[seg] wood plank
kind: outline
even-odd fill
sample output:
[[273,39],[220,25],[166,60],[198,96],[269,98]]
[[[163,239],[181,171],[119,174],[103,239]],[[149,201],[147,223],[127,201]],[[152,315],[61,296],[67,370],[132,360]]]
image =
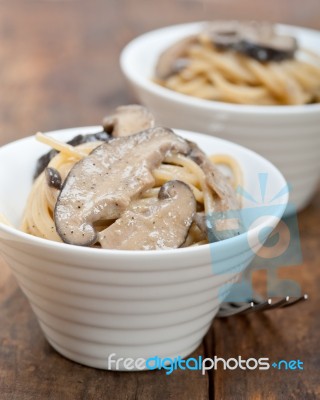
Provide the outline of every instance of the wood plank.
[[[319,28],[319,0],[306,0],[302,12],[300,0],[265,1],[261,0],[175,0],[162,0],[160,13],[158,3],[147,0],[74,1],[56,2],[12,0],[0,2],[0,145],[39,131],[100,123],[102,116],[118,105],[132,102],[134,98],[128,91],[118,66],[118,57],[123,46],[135,36],[151,29],[171,24],[211,18],[227,18],[232,13],[232,18],[279,21]],[[168,378],[163,371],[139,373],[114,373],[87,368],[69,361],[59,355],[46,343],[30,307],[4,262],[0,262],[0,400],[23,399],[166,399],[273,399],[312,399],[320,395],[316,372],[319,367],[318,346],[319,319],[317,310],[319,279],[319,269],[317,264],[320,254],[318,247],[319,227],[319,201],[315,201],[301,216],[302,243],[306,258],[303,271],[297,272],[312,297],[309,303],[289,311],[284,315],[283,311],[260,317],[254,316],[215,322],[204,342],[194,355],[231,357],[237,355],[245,357],[264,355],[277,358],[300,358],[306,361],[306,370],[301,373],[290,372],[284,374],[251,372],[244,374],[238,371],[211,373],[205,376],[196,371],[177,371]]]

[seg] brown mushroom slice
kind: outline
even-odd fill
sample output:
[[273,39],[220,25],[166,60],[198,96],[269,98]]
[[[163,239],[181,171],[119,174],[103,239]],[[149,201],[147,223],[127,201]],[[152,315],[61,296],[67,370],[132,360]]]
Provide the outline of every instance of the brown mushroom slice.
[[238,43],[240,39],[239,36],[239,22],[235,21],[216,21],[209,24],[208,25],[203,34],[208,37],[217,48],[221,49],[227,49],[231,48]]
[[227,21],[216,21],[209,25],[203,34],[210,38],[217,47],[223,50],[232,49],[257,60],[261,62],[274,61],[280,61],[293,58],[298,46],[297,40],[293,37],[285,35],[281,35],[276,32],[273,24],[266,23]]
[[180,181],[175,180],[165,183],[161,188],[157,198],[138,200],[134,201],[115,223],[99,234],[99,241],[102,247],[106,249],[131,250],[159,250],[177,248],[183,245],[186,239],[196,211],[196,200],[189,186]]
[[119,137],[128,136],[148,129],[154,127],[155,123],[153,115],[144,107],[139,105],[130,105],[126,106],[121,106],[116,109],[114,114],[110,116],[104,117],[103,124],[104,130],[110,134],[114,137]]
[[117,219],[128,206],[131,200],[137,198],[141,193],[154,185],[154,178],[151,172],[158,167],[166,156],[175,153],[188,154],[189,147],[186,141],[173,133],[170,129],[158,127],[127,137],[117,138],[103,144],[94,150],[91,154],[80,161],[72,168],[64,183],[56,204],[54,215],[57,232],[65,243],[85,246],[89,246],[95,243],[97,239],[97,232],[93,225],[96,221]]
[[[198,164],[205,174],[207,184],[213,193],[211,209],[209,209],[209,214],[206,215],[206,223],[208,232],[208,236],[209,241],[213,241],[213,237],[217,240],[224,240],[237,235],[243,232],[243,227],[239,212],[241,207],[235,191],[232,187],[228,180],[218,168],[212,163],[198,146],[194,142],[189,142],[191,149],[189,157]],[[216,218],[216,222],[212,220]]]
[[281,35],[277,33],[273,24],[265,23],[258,23],[253,22],[249,23],[243,23],[239,25],[239,43],[234,48],[238,51],[261,62],[276,61],[281,61],[294,58],[295,53],[298,48],[297,40],[293,37],[285,35]]
[[260,29],[245,29],[241,36],[241,39],[236,48],[240,52],[261,62],[274,61],[281,61],[294,58],[295,53],[298,48],[298,42],[294,37],[282,35],[277,35],[272,29],[271,31]]
[[46,180],[49,187],[51,187],[55,189],[60,190],[62,185],[62,179],[60,174],[59,171],[54,168],[50,167],[47,167],[45,171]]
[[197,43],[198,39],[197,35],[193,35],[182,39],[171,46],[162,53],[159,58],[157,63],[155,72],[158,79],[164,80],[176,73],[187,66],[187,61],[185,57],[187,56],[187,50],[190,45]]
[[191,149],[189,157],[199,165],[205,174],[207,184],[217,195],[219,201],[216,205],[217,207],[216,211],[220,211],[240,208],[239,202],[236,194],[233,188],[224,174],[211,162],[203,151],[198,147],[196,143],[192,142],[188,142]]
[[206,216],[204,212],[197,212],[194,217],[194,222],[202,233],[207,237],[207,231]]

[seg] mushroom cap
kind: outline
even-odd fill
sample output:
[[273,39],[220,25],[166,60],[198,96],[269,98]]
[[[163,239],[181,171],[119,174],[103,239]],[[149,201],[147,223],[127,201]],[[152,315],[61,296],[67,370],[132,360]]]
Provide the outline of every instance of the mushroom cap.
[[294,37],[281,35],[276,32],[273,24],[265,23],[248,22],[226,21],[218,21],[210,23],[204,33],[210,37],[212,41],[218,48],[225,49],[232,49],[248,56],[262,62],[269,61],[281,61],[287,59],[293,58],[298,46],[297,41]]
[[59,171],[54,168],[50,167],[47,167],[45,171],[46,179],[48,186],[54,188],[58,190],[60,190],[62,186],[62,179],[60,174]]
[[237,21],[216,21],[209,23],[204,32],[204,35],[210,38],[216,47],[224,49],[232,48],[235,44],[239,42],[240,39],[239,34],[239,27],[240,23]]
[[[208,159],[203,151],[193,142],[189,142],[191,149],[189,156],[198,164],[205,174],[206,182],[213,195],[212,200],[213,200],[212,204],[208,204],[207,209],[206,222],[209,241],[213,241],[212,238],[216,240],[224,240],[238,235],[244,231],[243,223],[241,219],[241,214],[240,212],[241,206],[236,193],[227,179],[217,167]],[[203,229],[204,225],[200,222],[198,217],[196,217],[196,222],[200,229]],[[235,224],[235,219],[237,220]]]
[[97,233],[94,227],[95,222],[103,220],[111,220],[119,218],[121,214],[129,205],[132,199],[138,198],[143,192],[154,185],[154,178],[151,171],[158,167],[167,155],[177,153],[188,154],[189,146],[186,141],[175,134],[170,129],[158,127],[130,136],[112,139],[98,147],[89,155],[74,165],[64,183],[56,203],[54,214],[56,229],[62,240],[66,243],[85,246],[90,246],[97,241]]
[[140,105],[129,105],[118,107],[112,115],[108,116],[103,119],[103,126],[105,131],[109,133],[114,137],[128,136],[154,127],[155,123],[153,115],[144,107]]
[[196,201],[191,189],[183,181],[173,180],[164,184],[159,191],[158,198],[144,199],[133,202],[117,221],[108,228],[99,234],[99,241],[103,249],[104,248],[126,250],[150,250],[176,248],[180,247],[185,242],[196,211]]

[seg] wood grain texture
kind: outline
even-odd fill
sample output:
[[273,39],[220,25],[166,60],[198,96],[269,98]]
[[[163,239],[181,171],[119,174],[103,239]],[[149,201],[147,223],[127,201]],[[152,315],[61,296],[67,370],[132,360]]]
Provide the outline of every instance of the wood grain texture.
[[[151,29],[176,23],[213,18],[251,19],[277,21],[320,29],[320,8],[318,0],[306,0],[302,8],[300,0],[265,1],[259,0],[164,0],[160,2],[146,0],[111,0],[37,1],[1,0],[0,5],[0,145],[39,131],[99,123],[102,117],[116,106],[134,101],[133,96],[128,92],[118,66],[118,59],[122,47],[135,36]],[[67,399],[221,399],[225,400],[260,399],[315,399],[320,397],[319,376],[320,359],[318,342],[320,329],[319,306],[320,270],[319,266],[320,250],[320,192],[313,202],[299,217],[304,263],[301,267],[282,269],[281,276],[296,278],[311,298],[309,302],[289,310],[226,320],[216,320],[207,336],[195,355],[230,357],[269,357],[273,360],[286,359],[301,359],[304,363],[305,371],[225,371],[221,369],[203,376],[197,371],[179,371],[168,377],[164,371],[138,373],[116,373],[90,369],[69,361],[57,354],[46,342],[29,305],[17,285],[4,261],[0,262],[0,400]]]

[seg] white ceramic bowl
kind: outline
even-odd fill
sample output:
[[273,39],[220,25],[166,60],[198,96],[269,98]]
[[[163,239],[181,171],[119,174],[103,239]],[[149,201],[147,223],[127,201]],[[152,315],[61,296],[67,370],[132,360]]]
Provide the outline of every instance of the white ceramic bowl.
[[[320,166],[320,104],[297,106],[258,106],[238,105],[199,99],[172,91],[152,82],[156,63],[161,52],[173,43],[186,36],[200,31],[204,23],[192,23],[172,26],[147,33],[137,38],[127,45],[121,56],[121,67],[124,74],[140,101],[148,107],[154,114],[160,124],[201,132],[226,139],[252,149],[265,157],[278,167],[292,187],[290,200],[299,211],[306,206],[315,192],[319,178]],[[296,27],[277,25],[278,31],[297,37],[302,46],[318,52],[320,47],[320,32]]]
[[[70,359],[89,366],[106,369],[108,354],[115,353],[117,357],[147,358],[153,356],[165,357],[186,356],[198,346],[206,333],[225,295],[224,285],[235,281],[241,271],[245,269],[266,238],[264,227],[275,227],[286,206],[289,196],[285,194],[277,202],[276,212],[268,213],[257,221],[247,222],[253,228],[238,237],[210,245],[175,250],[142,252],[92,249],[57,243],[34,237],[0,223],[0,251],[10,266],[22,290],[28,298],[46,338],[57,351]],[[47,147],[31,137],[6,145],[0,149],[0,210],[15,226],[19,224],[31,185],[36,159],[47,151]],[[195,133],[178,132],[183,136],[191,140],[195,139],[208,154],[221,153],[232,154],[241,165],[244,173],[244,187],[257,201],[257,205],[245,200],[244,206],[264,207],[286,184],[282,175],[271,163],[249,150],[223,140]],[[66,141],[77,134],[99,131],[99,126],[56,131],[53,136]],[[267,173],[269,180],[264,204],[261,199],[257,173]]]

